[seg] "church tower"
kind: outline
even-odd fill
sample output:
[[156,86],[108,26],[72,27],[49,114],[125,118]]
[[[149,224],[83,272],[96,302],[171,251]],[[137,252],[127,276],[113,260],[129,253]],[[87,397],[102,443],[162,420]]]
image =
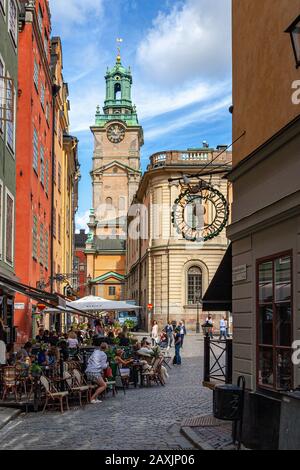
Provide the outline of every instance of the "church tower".
[[98,223],[96,235],[102,236],[114,234],[125,235],[126,231],[124,224],[128,209],[137,190],[141,178],[140,157],[140,149],[143,144],[143,130],[139,124],[136,109],[131,100],[132,74],[130,68],[125,68],[121,62],[121,58],[119,53],[115,65],[112,69],[108,69],[105,77],[106,83],[106,97],[102,114],[97,107],[95,126],[91,128],[94,135],[95,144],[94,151],[92,178],[93,186],[93,206]]
[[133,104],[131,96],[132,78],[131,70],[122,65],[120,52],[117,57],[115,66],[107,71],[105,78],[106,84],[106,96],[102,113],[97,106],[95,125],[91,127],[94,138],[93,168],[91,172],[93,191],[93,207],[91,211],[89,225],[89,235],[86,247],[88,274],[92,279],[93,293],[111,299],[120,299],[123,289],[113,288],[116,283],[121,282],[125,275],[127,216],[128,209],[138,188],[141,177],[140,156],[140,149],[144,143],[143,136],[143,130],[138,121],[136,108]]

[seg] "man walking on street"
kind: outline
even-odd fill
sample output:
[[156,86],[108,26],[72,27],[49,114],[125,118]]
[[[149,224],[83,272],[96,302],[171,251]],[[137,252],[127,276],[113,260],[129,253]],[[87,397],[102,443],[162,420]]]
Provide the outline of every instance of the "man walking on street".
[[227,338],[227,324],[226,317],[222,317],[224,318],[220,320],[220,336],[219,341],[220,341],[224,338],[225,341]]
[[168,344],[168,349],[172,348],[173,340],[174,329],[172,323],[169,321],[166,326],[164,331],[166,332]]

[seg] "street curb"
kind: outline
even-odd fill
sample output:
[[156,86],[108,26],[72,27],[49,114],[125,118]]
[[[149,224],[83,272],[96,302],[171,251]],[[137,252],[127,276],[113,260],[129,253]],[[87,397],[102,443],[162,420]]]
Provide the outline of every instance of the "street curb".
[[[1,430],[11,421],[15,419],[21,414],[21,410],[15,409],[9,412],[8,409],[9,408],[0,408],[0,430]],[[5,415],[6,413],[6,416],[2,416]]]
[[205,442],[199,441],[199,438],[197,434],[189,427],[185,426],[181,427],[180,431],[194,446],[200,450],[206,451],[210,451],[215,450],[214,448]]

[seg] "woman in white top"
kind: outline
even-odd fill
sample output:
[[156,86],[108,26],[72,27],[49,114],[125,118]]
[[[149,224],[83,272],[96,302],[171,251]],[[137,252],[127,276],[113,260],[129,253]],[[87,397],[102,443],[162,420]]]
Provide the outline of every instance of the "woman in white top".
[[155,321],[154,320],[151,334],[152,342],[152,346],[156,346],[159,342],[158,325],[157,321]]
[[73,331],[71,331],[68,336],[68,345],[70,349],[77,349],[79,345],[79,344],[76,333]]
[[[107,385],[102,376],[103,369],[107,369],[108,365],[107,356],[105,352],[107,351],[108,347],[107,343],[102,343],[98,348],[94,350],[93,354],[89,358],[87,367],[86,372],[87,379],[91,382],[96,383],[98,387],[95,392],[91,398],[91,403],[98,403],[102,401],[97,400],[97,397],[105,391],[107,387]],[[97,347],[97,341],[96,344]]]

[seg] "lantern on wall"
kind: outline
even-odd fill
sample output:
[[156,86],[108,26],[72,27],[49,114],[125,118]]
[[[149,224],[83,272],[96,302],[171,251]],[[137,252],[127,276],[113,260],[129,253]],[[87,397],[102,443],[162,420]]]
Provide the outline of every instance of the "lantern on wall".
[[285,32],[290,34],[292,45],[296,63],[296,68],[300,68],[300,14],[287,29]]

